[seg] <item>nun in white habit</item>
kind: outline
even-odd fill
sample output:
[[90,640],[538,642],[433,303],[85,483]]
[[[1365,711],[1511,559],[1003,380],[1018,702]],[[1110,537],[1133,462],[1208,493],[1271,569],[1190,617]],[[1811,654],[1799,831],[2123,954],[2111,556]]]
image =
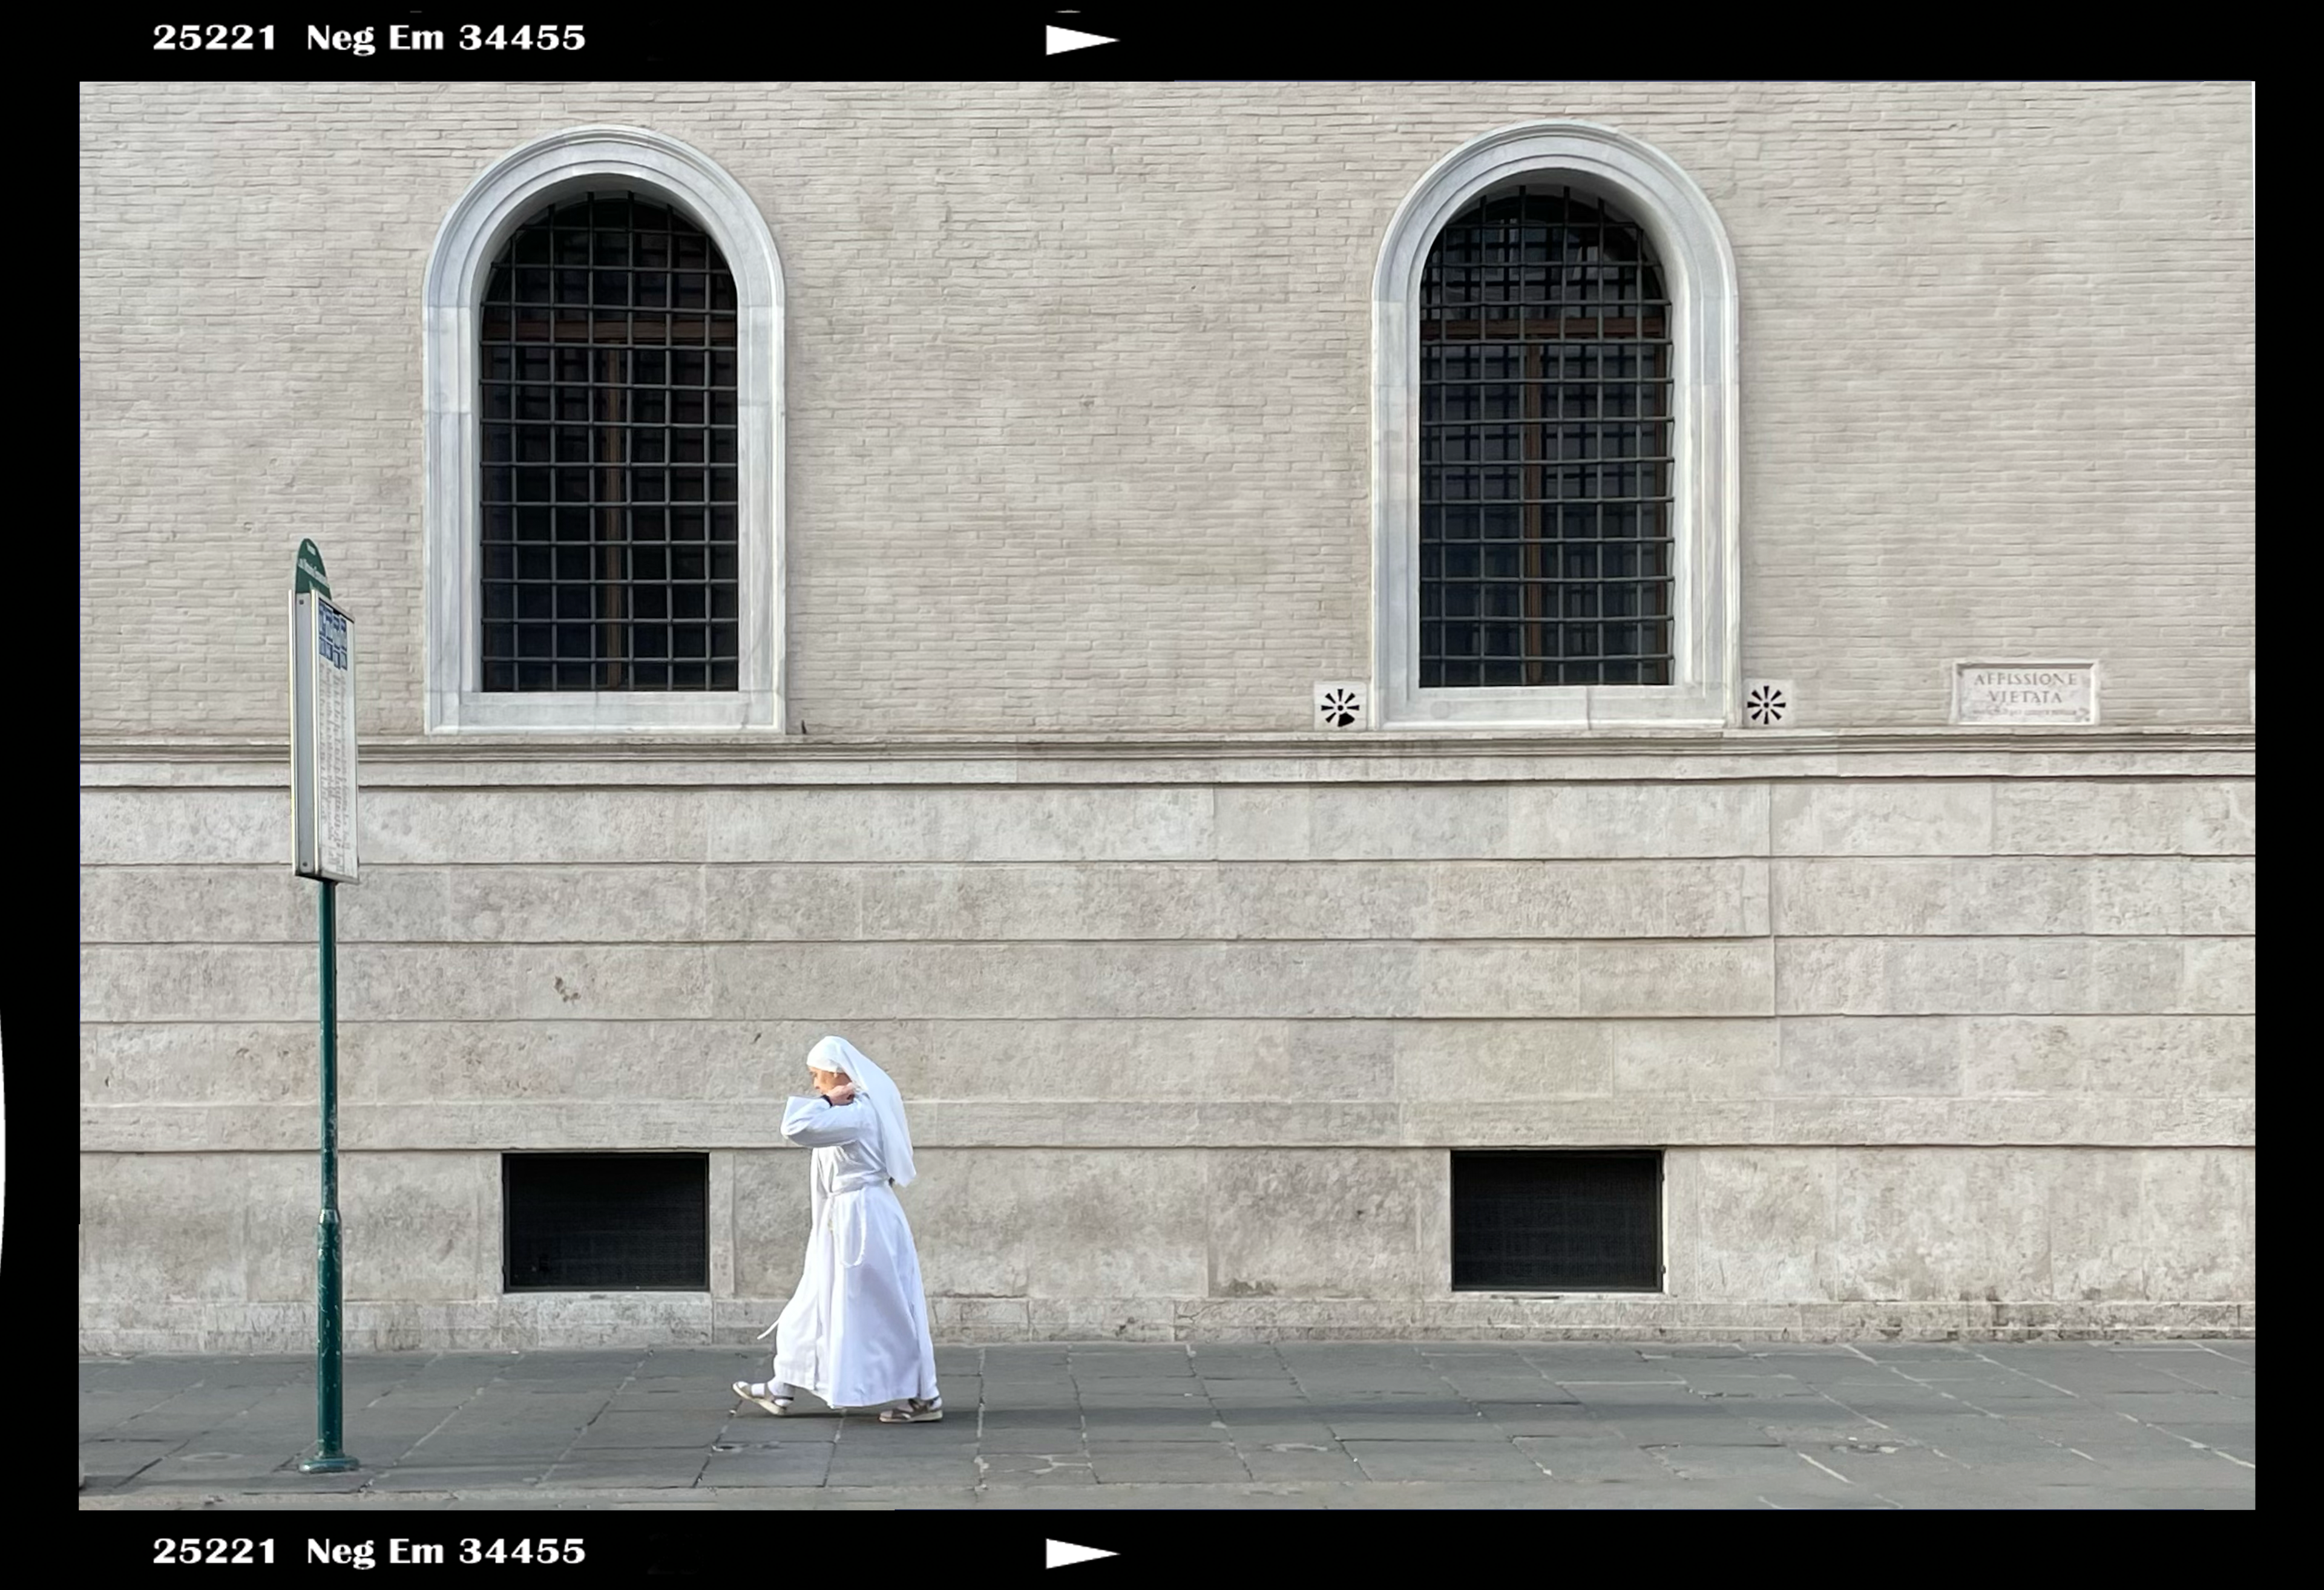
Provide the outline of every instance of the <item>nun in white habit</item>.
[[809,1148],[812,1226],[799,1287],[770,1331],[777,1337],[770,1381],[733,1383],[734,1392],[775,1414],[786,1414],[801,1388],[837,1409],[884,1405],[883,1422],[930,1422],[943,1418],[925,1295],[914,1240],[896,1190],[909,1185],[916,1174],[901,1095],[885,1072],[843,1038],[827,1035],[807,1056],[816,1096],[788,1098],[781,1127],[787,1140]]

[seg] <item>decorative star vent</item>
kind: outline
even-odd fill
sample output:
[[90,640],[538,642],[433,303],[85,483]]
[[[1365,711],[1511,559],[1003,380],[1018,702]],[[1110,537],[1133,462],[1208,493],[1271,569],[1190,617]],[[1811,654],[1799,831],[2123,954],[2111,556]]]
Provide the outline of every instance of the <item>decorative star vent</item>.
[[1314,726],[1320,730],[1344,730],[1363,728],[1368,721],[1367,687],[1360,682],[1325,682],[1314,685]]
[[1768,728],[1783,725],[1793,711],[1794,691],[1790,681],[1755,680],[1748,682],[1744,696],[1744,714],[1747,723],[1753,727]]

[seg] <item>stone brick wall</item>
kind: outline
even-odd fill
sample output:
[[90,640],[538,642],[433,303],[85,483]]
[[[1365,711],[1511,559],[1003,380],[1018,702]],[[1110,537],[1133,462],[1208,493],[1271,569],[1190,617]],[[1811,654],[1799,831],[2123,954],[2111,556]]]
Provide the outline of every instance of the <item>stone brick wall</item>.
[[420,280],[439,222],[469,182],[515,145],[584,122],[636,124],[696,145],[747,187],[771,226],[788,278],[791,716],[816,732],[1282,731],[1307,723],[1312,683],[1369,668],[1369,287],[1388,217],[1431,163],[1480,132],[1543,115],[1594,119],[1662,146],[1706,189],[1733,239],[1741,275],[1743,668],[1794,681],[1802,725],[1941,723],[1947,658],[1980,654],[2098,657],[2111,724],[2243,724],[2253,649],[2255,287],[2251,91],[2242,85],[84,85],[81,118],[82,728],[88,736],[280,735],[281,593],[296,542],[313,536],[365,629],[365,733],[415,734],[421,720]]

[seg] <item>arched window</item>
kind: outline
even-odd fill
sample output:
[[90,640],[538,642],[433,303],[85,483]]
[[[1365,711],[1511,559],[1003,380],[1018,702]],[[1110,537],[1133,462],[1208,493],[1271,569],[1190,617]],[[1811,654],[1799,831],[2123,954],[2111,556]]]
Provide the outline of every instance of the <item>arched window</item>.
[[770,234],[747,194],[702,155],[672,141],[629,128],[579,128],[516,152],[481,178],[447,217],[428,278],[428,726],[432,730],[777,728],[781,727],[781,275]]
[[1702,192],[1659,152],[1588,124],[1545,123],[1503,130],[1456,152],[1423,179],[1391,226],[1375,291],[1375,721],[1386,727],[1722,725],[1731,721],[1734,647],[1734,271],[1725,236]]
[[483,668],[484,691],[735,690],[738,676],[737,311],[733,280],[714,243],[682,214],[644,194],[590,191],[540,208],[510,236],[490,274],[481,321]]
[[1419,685],[1669,685],[1671,675],[1669,305],[1651,243],[1640,226],[1604,200],[1576,196],[1569,185],[1519,182],[1508,191],[1478,198],[1439,233],[1424,275],[1420,311]]

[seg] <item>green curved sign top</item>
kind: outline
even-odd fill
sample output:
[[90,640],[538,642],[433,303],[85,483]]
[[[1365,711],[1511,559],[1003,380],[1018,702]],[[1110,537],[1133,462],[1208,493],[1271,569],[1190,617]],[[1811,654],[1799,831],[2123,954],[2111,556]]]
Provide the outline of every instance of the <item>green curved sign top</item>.
[[319,552],[310,538],[300,543],[294,564],[294,593],[313,591],[327,598],[331,594]]

